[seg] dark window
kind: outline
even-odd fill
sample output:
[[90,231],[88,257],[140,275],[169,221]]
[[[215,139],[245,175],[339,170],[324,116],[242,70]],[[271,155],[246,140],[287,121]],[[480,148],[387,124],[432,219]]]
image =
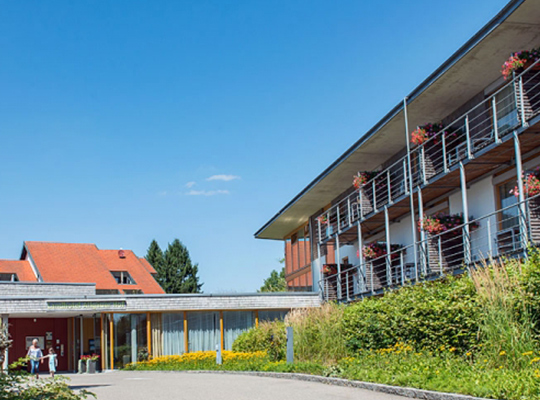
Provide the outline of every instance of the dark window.
[[124,289],[124,293],[129,295],[132,294],[143,294],[142,290],[138,289]]
[[119,293],[120,292],[116,289],[96,289],[96,295],[118,295]]
[[0,273],[0,281],[13,281],[11,282],[19,281],[19,280],[16,273]]
[[133,285],[137,283],[131,278],[130,274],[126,271],[112,271],[111,273],[115,279],[118,284],[127,285]]

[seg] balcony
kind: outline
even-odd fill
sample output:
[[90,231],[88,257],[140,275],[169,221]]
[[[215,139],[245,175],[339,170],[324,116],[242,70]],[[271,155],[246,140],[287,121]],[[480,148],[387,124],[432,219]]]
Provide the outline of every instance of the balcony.
[[437,135],[410,150],[407,154],[379,172],[359,189],[355,191],[317,216],[315,230],[316,238],[320,244],[333,239],[338,234],[346,234],[360,222],[365,223],[370,231],[384,225],[384,218],[378,214],[388,208],[391,220],[410,212],[409,195],[424,189],[424,202],[441,196],[459,186],[459,168],[462,163],[466,169],[467,178],[471,180],[486,174],[503,164],[511,162],[513,152],[513,144],[511,140],[515,131],[519,135],[523,153],[535,149],[540,143],[535,133],[536,127],[528,128],[530,121],[536,121],[540,112],[540,70],[539,60],[494,93],[451,122],[445,125]]
[[[332,265],[332,271],[319,281],[319,288],[324,300],[334,300],[346,302],[368,296],[382,294],[386,290],[425,280],[431,280],[447,275],[459,274],[476,264],[493,261],[502,257],[519,257],[525,255],[528,245],[540,245],[540,193],[520,202],[436,235],[428,236],[415,243],[354,266],[348,265]],[[416,254],[418,268],[412,263],[406,261],[406,254]]]

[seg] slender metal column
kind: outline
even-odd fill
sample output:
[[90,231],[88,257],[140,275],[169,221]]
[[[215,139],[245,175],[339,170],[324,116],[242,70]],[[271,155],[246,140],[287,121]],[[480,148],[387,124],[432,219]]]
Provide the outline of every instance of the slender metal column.
[[84,354],[84,350],[83,345],[84,347],[83,329],[83,317],[84,316],[80,315],[80,334],[79,332],[80,340],[80,356],[82,357]]
[[361,293],[365,292],[366,267],[365,260],[363,253],[363,239],[361,223],[359,221],[357,224],[358,243],[359,251],[359,258],[360,266],[359,264],[360,288]]
[[469,121],[469,117],[470,116],[466,115],[465,120],[466,139],[467,149],[467,157],[468,159],[472,159],[473,158],[472,153],[472,144],[470,134]]
[[492,106],[493,122],[492,120],[493,125],[493,129],[494,139],[495,143],[500,143],[498,127],[497,107],[496,102],[496,96],[493,96],[492,101]]
[[467,191],[466,174],[464,166],[461,160],[459,164],[460,169],[460,173],[461,189],[463,208],[464,224],[463,232],[464,242],[464,254],[465,262],[468,266],[471,262],[471,253],[470,232],[469,221],[468,200]]
[[[323,285],[324,283],[324,279],[321,274],[322,270],[321,250],[320,246],[320,242],[317,242],[317,265],[318,269],[317,274],[312,273],[315,277],[316,275],[319,282],[323,279]],[[324,299],[326,294],[324,289],[324,285],[321,288],[321,298]],[[314,282],[314,286],[316,283],[318,282]]]
[[[428,266],[429,262],[428,252],[426,250],[426,235],[424,230],[422,226],[420,226],[420,244],[419,249],[421,254],[421,258],[420,262],[421,270],[423,275],[427,275]],[[418,204],[418,210],[419,222],[424,218],[422,189],[418,188],[417,192]]]
[[340,300],[342,296],[341,279],[341,262],[340,251],[339,234],[337,234],[336,237],[336,252],[335,252],[337,267],[337,292],[338,300]]
[[392,281],[391,260],[391,251],[390,232],[389,219],[388,208],[386,205],[384,208],[385,223],[386,245],[387,254],[386,255],[386,265],[387,281],[387,285],[390,286],[392,285]]
[[519,91],[520,93],[519,98],[519,102],[521,118],[521,122],[523,127],[527,126],[525,111],[524,102],[524,96],[523,81],[523,77],[522,74],[519,78]]
[[519,207],[520,213],[519,220],[520,236],[520,240],[522,244],[522,248],[525,250],[528,245],[528,236],[527,223],[526,216],[527,218],[526,209],[524,187],[523,181],[524,175],[523,169],[521,152],[519,139],[516,131],[513,132],[514,140],[517,178],[518,194]]
[[409,184],[410,206],[411,213],[412,235],[412,241],[414,245],[413,254],[414,257],[415,275],[416,280],[418,280],[418,265],[417,254],[418,248],[416,231],[417,227],[416,227],[413,189],[414,185],[413,181],[412,168],[410,145],[409,130],[408,122],[407,105],[407,98],[404,98],[404,115],[406,138],[407,153],[408,171]]

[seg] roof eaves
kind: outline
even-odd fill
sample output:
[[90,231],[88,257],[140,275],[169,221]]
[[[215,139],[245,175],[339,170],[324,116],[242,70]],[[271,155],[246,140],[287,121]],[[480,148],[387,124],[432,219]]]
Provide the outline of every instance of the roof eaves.
[[[429,87],[442,75],[471,50],[513,13],[525,0],[511,0],[501,11],[454,53],[450,57],[407,96],[405,98],[409,104]],[[400,102],[356,142],[290,201],[253,235],[258,239],[262,232],[268,227],[293,205],[331,172],[393,118],[402,111],[405,102]]]

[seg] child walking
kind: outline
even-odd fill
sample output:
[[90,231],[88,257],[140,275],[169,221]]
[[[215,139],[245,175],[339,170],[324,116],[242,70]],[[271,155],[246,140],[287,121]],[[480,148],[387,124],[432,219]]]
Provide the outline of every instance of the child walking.
[[58,363],[57,355],[53,347],[49,348],[49,354],[43,357],[44,358],[49,358],[49,370],[51,377],[55,378],[54,377]]

